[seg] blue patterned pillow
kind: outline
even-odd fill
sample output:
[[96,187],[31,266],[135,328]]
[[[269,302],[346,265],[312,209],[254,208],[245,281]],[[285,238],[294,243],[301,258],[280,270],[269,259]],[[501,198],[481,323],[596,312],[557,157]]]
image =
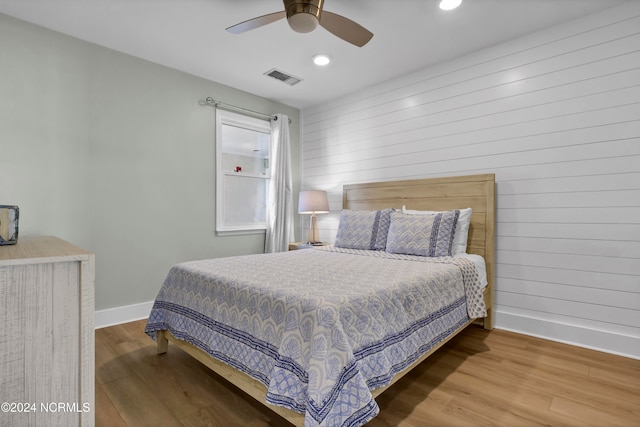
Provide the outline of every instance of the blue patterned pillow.
[[339,225],[336,238],[334,245],[338,247],[353,249],[376,250],[385,250],[387,241],[387,237],[391,221],[390,217],[394,209],[385,209],[383,210],[343,210],[340,216]]
[[397,212],[392,212],[386,247],[386,251],[392,253],[415,255],[430,257],[451,256],[456,226],[460,212],[455,210],[429,215],[408,215]]

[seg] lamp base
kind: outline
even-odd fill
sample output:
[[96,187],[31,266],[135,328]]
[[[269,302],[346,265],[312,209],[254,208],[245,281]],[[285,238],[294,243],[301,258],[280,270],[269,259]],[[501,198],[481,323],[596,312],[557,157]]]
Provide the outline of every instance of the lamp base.
[[317,222],[317,217],[315,213],[313,213],[310,218],[310,225],[308,233],[308,239],[307,244],[316,245],[322,244],[319,240],[319,234]]

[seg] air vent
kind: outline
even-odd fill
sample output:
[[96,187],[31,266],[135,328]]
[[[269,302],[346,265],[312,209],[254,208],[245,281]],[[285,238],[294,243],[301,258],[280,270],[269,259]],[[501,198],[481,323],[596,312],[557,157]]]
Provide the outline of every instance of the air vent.
[[263,75],[265,75],[281,81],[291,86],[293,86],[301,82],[303,80],[297,77],[296,77],[274,68]]

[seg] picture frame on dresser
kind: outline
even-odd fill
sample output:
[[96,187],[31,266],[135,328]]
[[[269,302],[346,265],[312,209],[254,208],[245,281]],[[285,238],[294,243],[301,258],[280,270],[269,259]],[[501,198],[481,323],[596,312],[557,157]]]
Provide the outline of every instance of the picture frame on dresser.
[[0,205],[0,246],[17,244],[18,238],[18,234],[19,230],[18,226],[19,220],[19,207],[14,205]]

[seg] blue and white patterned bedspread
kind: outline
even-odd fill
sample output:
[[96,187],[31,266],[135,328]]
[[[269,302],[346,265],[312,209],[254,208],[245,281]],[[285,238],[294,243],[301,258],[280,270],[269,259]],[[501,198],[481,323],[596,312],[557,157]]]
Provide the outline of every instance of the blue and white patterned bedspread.
[[285,407],[305,415],[305,426],[361,426],[378,414],[378,407],[370,391],[388,384],[393,376],[407,367],[441,340],[451,335],[469,319],[486,315],[475,263],[463,258],[428,258],[367,251],[323,247],[289,252],[232,257],[181,263],[171,269],[157,297],[146,327],[146,333],[154,337],[157,330],[168,330],[177,338],[192,343],[214,357],[244,372],[266,385],[268,403]]

